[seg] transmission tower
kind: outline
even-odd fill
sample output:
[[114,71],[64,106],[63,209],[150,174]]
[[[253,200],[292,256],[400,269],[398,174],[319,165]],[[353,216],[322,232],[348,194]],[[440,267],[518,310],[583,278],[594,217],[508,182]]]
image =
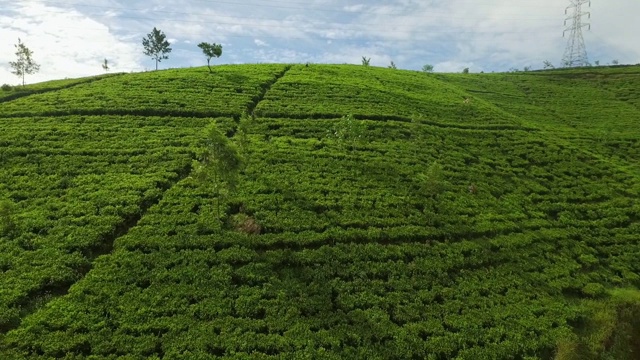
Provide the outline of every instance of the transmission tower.
[[569,11],[572,14],[566,18],[564,23],[565,29],[563,32],[563,38],[568,31],[570,33],[566,48],[562,62],[563,66],[567,67],[588,66],[588,59],[582,31],[583,27],[588,27],[590,30],[590,23],[584,23],[582,18],[586,16],[590,19],[592,13],[583,11],[583,6],[588,4],[589,8],[591,4],[590,0],[570,0],[572,4],[565,9],[565,15],[569,15]]

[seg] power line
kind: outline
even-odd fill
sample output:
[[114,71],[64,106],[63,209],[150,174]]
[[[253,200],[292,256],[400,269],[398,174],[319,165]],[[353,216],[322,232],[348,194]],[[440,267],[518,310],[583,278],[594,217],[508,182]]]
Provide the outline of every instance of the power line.
[[591,13],[582,10],[582,6],[587,4],[591,6],[591,0],[571,0],[571,5],[566,8],[565,13],[567,15],[570,9],[573,14],[565,19],[565,26],[567,26],[567,22],[571,20],[571,25],[563,30],[563,38],[566,32],[570,32],[570,36],[568,40],[562,62],[565,67],[574,67],[585,66],[589,65],[582,29],[587,26],[590,30],[590,23],[583,23],[582,19],[585,15],[590,19]]

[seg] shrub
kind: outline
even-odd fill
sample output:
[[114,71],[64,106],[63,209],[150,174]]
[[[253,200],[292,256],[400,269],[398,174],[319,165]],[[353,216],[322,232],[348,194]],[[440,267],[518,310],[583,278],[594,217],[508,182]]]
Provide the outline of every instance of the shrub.
[[13,90],[13,87],[11,85],[7,84],[3,84],[0,88],[4,91],[9,91]]
[[586,295],[594,298],[603,296],[606,294],[606,290],[603,285],[596,283],[590,283],[583,287],[582,292]]
[[0,236],[8,236],[16,229],[16,225],[14,217],[15,215],[15,205],[9,200],[0,200]]

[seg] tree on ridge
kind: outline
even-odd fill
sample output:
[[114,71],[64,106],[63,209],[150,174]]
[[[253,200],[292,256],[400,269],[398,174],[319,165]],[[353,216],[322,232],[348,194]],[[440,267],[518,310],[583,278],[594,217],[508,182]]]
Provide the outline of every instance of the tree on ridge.
[[40,70],[40,66],[32,59],[33,53],[24,43],[22,43],[20,38],[18,38],[18,44],[14,45],[16,47],[17,51],[16,50],[17,61],[13,62],[9,62],[10,65],[14,70],[11,72],[15,75],[22,78],[22,85],[25,86],[25,74],[33,74]]
[[166,35],[161,31],[154,27],[151,33],[147,34],[147,38],[143,38],[142,42],[144,49],[144,54],[150,57],[155,60],[156,70],[158,70],[158,63],[164,59],[168,59],[168,55],[172,50],[170,44],[166,39]]
[[215,57],[218,58],[222,55],[222,46],[223,45],[214,43],[212,44],[204,42],[201,42],[197,47],[201,48],[204,54],[207,58],[207,65],[209,69],[210,73],[212,71],[210,66],[210,62],[211,58]]

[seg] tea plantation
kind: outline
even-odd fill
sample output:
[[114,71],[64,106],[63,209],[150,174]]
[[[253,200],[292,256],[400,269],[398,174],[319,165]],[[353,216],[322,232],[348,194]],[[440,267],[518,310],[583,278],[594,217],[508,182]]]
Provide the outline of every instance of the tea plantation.
[[0,359],[639,359],[640,349],[640,67],[611,67],[504,74],[434,74],[350,65],[271,65],[218,65],[211,74],[206,67],[48,82],[0,92]]

